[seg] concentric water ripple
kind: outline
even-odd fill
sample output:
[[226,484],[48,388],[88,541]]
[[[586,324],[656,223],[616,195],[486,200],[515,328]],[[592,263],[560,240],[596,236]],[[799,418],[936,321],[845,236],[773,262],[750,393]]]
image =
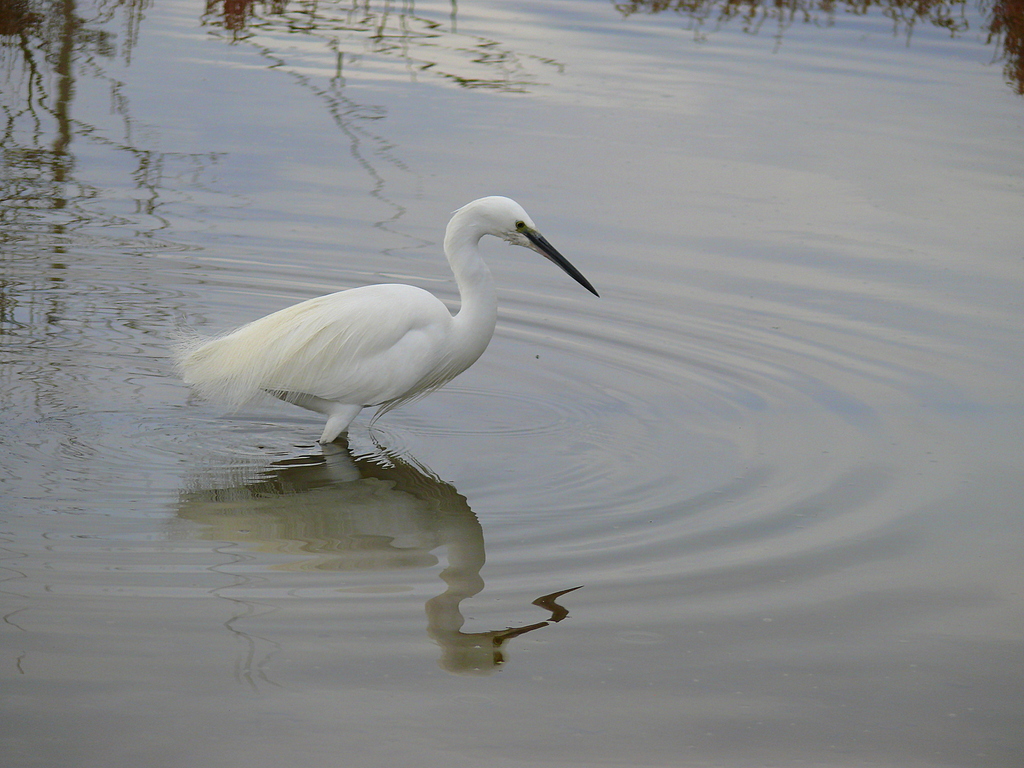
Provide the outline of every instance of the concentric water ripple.
[[[375,281],[375,274],[355,264],[316,281],[275,255],[213,257],[199,266],[166,253],[159,261],[123,252],[112,258],[110,242],[86,244],[80,257],[45,282],[29,267],[11,270],[19,297],[6,316],[6,442],[8,476],[32,480],[13,486],[23,512],[38,506],[93,522],[51,525],[34,553],[7,561],[27,587],[55,594],[134,598],[300,599],[431,593],[437,582],[415,572],[436,567],[451,533],[437,518],[438,503],[466,522],[479,519],[485,548],[498,556],[491,593],[541,592],[575,581],[606,585],[608,599],[628,600],[629,584],[672,584],[707,601],[731,595],[741,615],[764,580],[798,581],[808,602],[834,578],[833,561],[861,570],[899,550],[892,528],[947,488],[951,478],[936,478],[927,456],[907,457],[894,450],[908,410],[927,402],[964,400],[955,363],[964,356],[940,331],[970,314],[914,287],[822,272],[813,262],[732,276],[733,261],[723,262],[722,276],[691,285],[670,271],[674,256],[652,257],[651,274],[605,274],[604,299],[593,301],[561,290],[512,287],[503,294],[499,329],[485,357],[454,384],[371,425],[369,411],[356,424],[352,438],[354,474],[314,444],[320,417],[275,402],[230,415],[191,398],[169,365],[169,344],[181,322],[244,322],[260,312],[345,285]],[[153,546],[152,519],[165,519],[166,549]],[[187,287],[159,276],[170,267],[188,276]],[[288,586],[267,586],[268,574],[290,574]],[[323,582],[326,574],[348,574],[338,583]]]
[[[896,501],[923,489],[894,479],[883,448],[891,431],[889,408],[926,383],[940,348],[919,332],[887,345],[882,325],[854,324],[817,306],[802,314],[793,305],[723,293],[677,296],[651,282],[621,279],[622,292],[593,303],[519,293],[504,303],[498,333],[484,360],[462,379],[424,401],[388,415],[372,429],[373,438],[396,456],[451,467],[485,525],[486,541],[523,567],[531,563],[550,577],[564,571],[598,580],[606,570],[642,578],[780,568],[866,545],[909,509]],[[35,314],[10,326],[26,342],[5,373],[54,388],[49,430],[36,439],[18,438],[32,428],[31,412],[4,425],[23,468],[35,464],[42,498],[76,500],[78,506],[127,519],[120,536],[131,536],[131,519],[171,514],[194,524],[167,531],[219,530],[218,515],[236,513],[215,505],[198,517],[183,512],[180,485],[228,492],[276,474],[271,463],[316,454],[317,417],[276,403],[242,414],[224,414],[191,399],[173,377],[167,356],[175,305],[190,299],[180,290],[98,282],[92,291],[71,291],[64,315],[39,324]],[[181,588],[134,584],[135,577],[162,580],[184,573],[206,573],[209,565],[66,565],[51,574],[53,590],[69,573],[116,576],[102,594],[184,596]],[[317,563],[335,546],[324,540],[314,546],[279,532],[261,540],[224,530],[218,535],[264,552],[242,570],[299,566],[315,549]],[[332,555],[315,569],[364,568],[366,558]],[[296,496],[270,494],[257,507],[294,506]],[[119,562],[134,553],[122,547],[102,550]],[[332,514],[330,505],[353,503],[335,494],[317,514]],[[407,563],[427,568],[436,559],[416,556]],[[240,307],[249,291],[234,287]],[[429,539],[419,546],[427,553],[438,543]],[[12,384],[9,397],[30,391]]]

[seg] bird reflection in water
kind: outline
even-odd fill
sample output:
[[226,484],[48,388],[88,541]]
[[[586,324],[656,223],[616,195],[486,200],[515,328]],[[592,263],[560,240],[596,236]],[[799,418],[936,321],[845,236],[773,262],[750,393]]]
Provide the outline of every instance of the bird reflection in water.
[[412,459],[391,454],[378,446],[378,453],[356,457],[344,441],[323,446],[323,453],[273,463],[258,481],[225,483],[220,488],[183,491],[177,517],[202,525],[202,538],[237,542],[251,549],[303,555],[299,560],[277,567],[293,570],[342,571],[388,570],[431,567],[439,562],[433,551],[445,546],[448,564],[440,575],[447,589],[426,603],[428,634],[442,649],[439,665],[448,672],[488,674],[505,662],[505,648],[511,639],[565,619],[569,612],[556,601],[577,586],[539,597],[532,603],[550,613],[550,618],[526,625],[481,632],[463,633],[464,618],[460,610],[461,601],[479,594],[485,586],[480,573],[486,559],[482,526],[463,495]]

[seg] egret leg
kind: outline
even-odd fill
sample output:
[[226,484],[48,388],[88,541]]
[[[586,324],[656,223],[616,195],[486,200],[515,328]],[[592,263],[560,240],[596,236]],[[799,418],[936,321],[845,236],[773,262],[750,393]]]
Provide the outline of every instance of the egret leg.
[[363,405],[351,405],[338,403],[304,393],[280,391],[269,391],[273,396],[290,403],[315,412],[327,415],[328,419],[319,442],[323,444],[332,442],[348,428],[351,423],[362,409]]
[[355,405],[336,405],[331,411],[323,432],[319,440],[321,444],[331,443],[343,433],[347,431],[348,427],[362,409],[363,406]]

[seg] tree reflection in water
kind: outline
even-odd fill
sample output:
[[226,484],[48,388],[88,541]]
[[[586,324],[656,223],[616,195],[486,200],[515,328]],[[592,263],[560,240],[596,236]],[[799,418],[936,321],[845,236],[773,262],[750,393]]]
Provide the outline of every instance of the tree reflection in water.
[[[637,14],[655,14],[670,12],[688,17],[698,37],[706,36],[709,25],[720,27],[732,22],[740,23],[745,32],[756,34],[769,24],[775,25],[775,39],[781,44],[786,29],[797,23],[831,26],[838,15],[865,15],[876,11],[892,21],[894,34],[906,35],[909,44],[914,29],[923,23],[944,29],[955,37],[970,30],[966,12],[968,0],[633,0],[629,2],[614,2],[615,7],[626,17]],[[982,29],[987,35],[987,43],[997,45],[1000,57],[1005,61],[1004,72],[1008,84],[1019,94],[1024,95],[1024,0],[978,0],[978,7],[984,19]]]
[[[161,192],[168,176],[176,176],[184,166],[193,177],[218,160],[215,154],[187,154],[153,151],[136,139],[137,131],[122,82],[111,73],[118,58],[128,67],[148,0],[128,0],[111,5],[80,3],[76,0],[0,0],[0,147],[0,245],[30,242],[60,252],[73,231],[91,228],[106,235],[119,229],[126,230],[125,244],[140,238],[149,238],[169,226],[162,209]],[[103,200],[111,198],[110,192],[77,173],[73,141],[83,140],[130,159],[125,186],[136,190],[129,196],[135,208],[132,219],[104,210]],[[75,113],[75,99],[83,79],[102,83],[109,93],[112,113],[121,125],[95,126]],[[103,26],[119,16],[125,32],[117,36]],[[129,248],[142,249],[137,242]]]
[[540,82],[545,71],[559,72],[564,66],[552,58],[516,51],[503,41],[457,32],[455,2],[446,24],[416,12],[414,2],[403,3],[398,9],[389,3],[341,2],[289,2],[285,0],[208,0],[202,22],[212,28],[226,30],[233,41],[245,40],[285,57],[280,37],[275,44],[273,37],[283,34],[319,38],[336,56],[336,80],[343,81],[346,68],[365,59],[376,58],[380,64],[400,64],[402,75],[415,79],[421,74],[439,77],[466,89],[484,89],[508,92],[524,92]]
[[[499,41],[456,35],[457,4],[453,2],[447,25],[418,14],[412,1],[395,10],[390,3],[340,2],[317,3],[282,0],[207,0],[203,23],[227,30],[235,40],[270,30],[321,36],[337,52],[340,74],[346,56],[357,59],[364,52],[399,57],[412,73],[429,71],[468,88],[523,90],[537,81],[531,62],[561,70],[562,64],[552,59],[516,52]],[[866,15],[875,11],[892,20],[894,32],[909,37],[918,25],[926,24],[946,29],[953,36],[968,32],[967,0],[636,0],[612,3],[622,15],[671,13],[688,16],[699,35],[706,35],[708,25],[722,26],[736,20],[746,32],[757,33],[768,23],[774,23],[778,40],[794,22],[830,26],[838,15]],[[96,27],[121,12],[125,18],[121,55],[130,58],[148,0],[123,0],[114,4],[98,2],[90,16],[78,14],[78,0],[1,0],[0,5],[0,65],[9,65],[11,51],[40,47],[56,70],[65,69],[73,53],[93,52],[109,57],[113,52],[112,35]],[[977,0],[987,44],[996,44],[1007,80],[1017,93],[1024,94],[1024,0]],[[360,49],[343,50],[342,41],[352,42],[352,35],[367,44]]]
[[[212,486],[182,491],[176,517],[199,524],[202,539],[236,542],[250,551],[284,554],[284,561],[271,567],[279,571],[380,572],[434,567],[439,562],[434,550],[444,547],[448,565],[439,573],[446,590],[426,602],[427,632],[441,649],[440,667],[454,673],[488,674],[505,663],[505,650],[511,639],[564,620],[569,612],[556,601],[579,586],[559,590],[534,599],[532,604],[550,613],[549,618],[524,625],[465,633],[460,604],[485,589],[481,571],[485,561],[484,531],[464,496],[415,461],[380,449],[368,456],[355,456],[343,442],[323,446],[323,453],[274,463],[254,481],[223,477]],[[254,607],[237,599],[241,606],[240,619],[252,616]],[[237,621],[228,622],[230,631],[241,634]]]
[[[528,57],[491,40],[480,39],[470,46],[452,44],[448,53],[472,53],[472,57],[457,69],[447,70],[436,55],[445,34],[438,22],[416,15],[414,3],[406,3],[396,12],[390,4],[289,2],[285,0],[207,0],[205,21],[231,32],[236,40],[285,23],[292,31],[316,34],[355,32],[370,42],[373,53],[395,53],[406,59],[411,71],[431,70],[463,86],[522,91],[534,81],[525,63]],[[839,15],[867,15],[876,11],[892,21],[894,33],[907,36],[908,43],[915,28],[922,24],[943,28],[954,37],[970,31],[966,0],[635,0],[612,3],[622,15],[672,13],[688,16],[699,38],[707,35],[710,24],[719,27],[737,21],[747,33],[757,34],[768,24],[774,24],[776,41],[781,42],[786,30],[797,22],[829,27]],[[1024,0],[977,0],[987,44],[996,44],[1009,85],[1024,96]],[[484,64],[498,71],[481,76],[464,71],[467,65]],[[452,2],[449,32],[456,31],[457,4]],[[533,57],[561,69],[556,61]],[[339,72],[344,54],[339,50]]]
[[1019,95],[1024,95],[1024,0],[983,0],[982,7],[987,17],[987,43],[998,42],[1004,62],[1004,74],[1008,82]]

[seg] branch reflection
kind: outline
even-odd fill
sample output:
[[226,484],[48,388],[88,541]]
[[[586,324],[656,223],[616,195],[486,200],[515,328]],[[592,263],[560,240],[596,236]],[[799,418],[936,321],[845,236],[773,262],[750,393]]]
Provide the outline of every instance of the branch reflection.
[[323,447],[323,453],[274,463],[260,481],[223,484],[220,488],[184,491],[179,499],[178,517],[202,525],[204,539],[239,542],[250,549],[304,555],[302,559],[281,567],[291,570],[344,571],[389,570],[432,567],[439,562],[433,551],[445,546],[448,565],[439,573],[446,590],[426,602],[427,633],[441,647],[440,667],[452,673],[488,674],[504,663],[506,646],[514,638],[564,620],[569,612],[556,601],[577,586],[539,597],[532,603],[550,614],[548,618],[530,624],[476,632],[464,632],[460,604],[485,589],[481,571],[486,559],[483,529],[464,496],[417,462],[381,451],[369,456],[355,456],[343,442]]
[[[91,239],[110,238],[110,233],[125,230],[124,246],[141,251],[134,238],[148,238],[147,248],[159,247],[151,239],[170,227],[163,192],[172,185],[166,181],[184,169],[195,177],[217,161],[217,155],[169,153],[146,149],[135,137],[138,131],[125,94],[125,84],[110,73],[119,57],[129,64],[148,0],[124,0],[112,6],[93,7],[77,0],[14,0],[0,3],[0,147],[0,246],[11,248],[24,241],[34,247],[24,249],[28,258],[40,253],[65,254],[71,234],[89,228]],[[111,211],[121,200],[80,173],[73,147],[75,141],[85,141],[117,155],[114,167],[128,166],[122,177],[106,184],[133,190],[121,196],[130,200],[133,209],[127,217],[123,206]],[[97,84],[109,93],[112,115],[116,115],[118,136],[109,127],[89,124],[74,112],[76,94]],[[115,35],[103,27],[117,17],[126,31],[119,49],[114,43]]]
[[[78,450],[95,451],[95,436],[107,429],[80,419],[78,415],[105,411],[98,394],[113,389],[137,397],[140,390],[126,372],[162,366],[144,361],[164,354],[145,353],[135,344],[150,325],[166,329],[177,315],[176,289],[166,287],[166,266],[150,256],[157,251],[185,250],[173,232],[183,214],[180,202],[193,189],[207,190],[208,170],[218,162],[219,155],[164,152],[155,147],[148,129],[134,118],[125,82],[118,79],[128,65],[148,0],[126,0],[98,5],[87,0],[0,0],[0,262],[0,334],[6,355],[0,370],[0,406],[7,428],[26,429],[25,436],[56,430]],[[118,373],[100,386],[91,386],[104,369]],[[105,105],[94,108],[97,93]],[[115,34],[104,25],[127,30]]]
[[[741,24],[744,32],[758,34],[768,25],[773,25],[775,40],[780,44],[785,33],[793,24],[802,23],[826,27],[833,25],[837,16],[863,16],[877,11],[892,22],[894,34],[904,35],[909,41],[916,27],[927,24],[945,30],[955,37],[970,30],[966,0],[631,0],[612,4],[625,17],[640,14],[650,15],[670,12],[687,17],[699,39],[705,37],[709,26],[720,27],[733,22]],[[1004,75],[1008,84],[1019,94],[1024,95],[1024,2],[1020,0],[978,0],[978,8],[984,18],[981,29],[987,36],[986,43],[995,43],[1004,62]]]
[[[537,84],[543,70],[560,72],[564,66],[552,58],[519,52],[499,40],[459,33],[456,27],[456,3],[452,2],[449,17],[443,21],[417,13],[414,2],[404,2],[397,8],[389,2],[316,2],[294,0],[207,0],[204,24],[227,31],[233,40],[255,40],[287,59],[292,58],[287,52],[291,46],[283,39],[271,40],[276,36],[287,34],[322,39],[326,50],[334,52],[334,76],[343,80],[346,69],[351,66],[385,68],[399,66],[402,77],[415,81],[420,74],[442,78],[463,88],[523,92]],[[312,65],[310,49],[304,49],[295,57],[297,65],[307,72]]]

